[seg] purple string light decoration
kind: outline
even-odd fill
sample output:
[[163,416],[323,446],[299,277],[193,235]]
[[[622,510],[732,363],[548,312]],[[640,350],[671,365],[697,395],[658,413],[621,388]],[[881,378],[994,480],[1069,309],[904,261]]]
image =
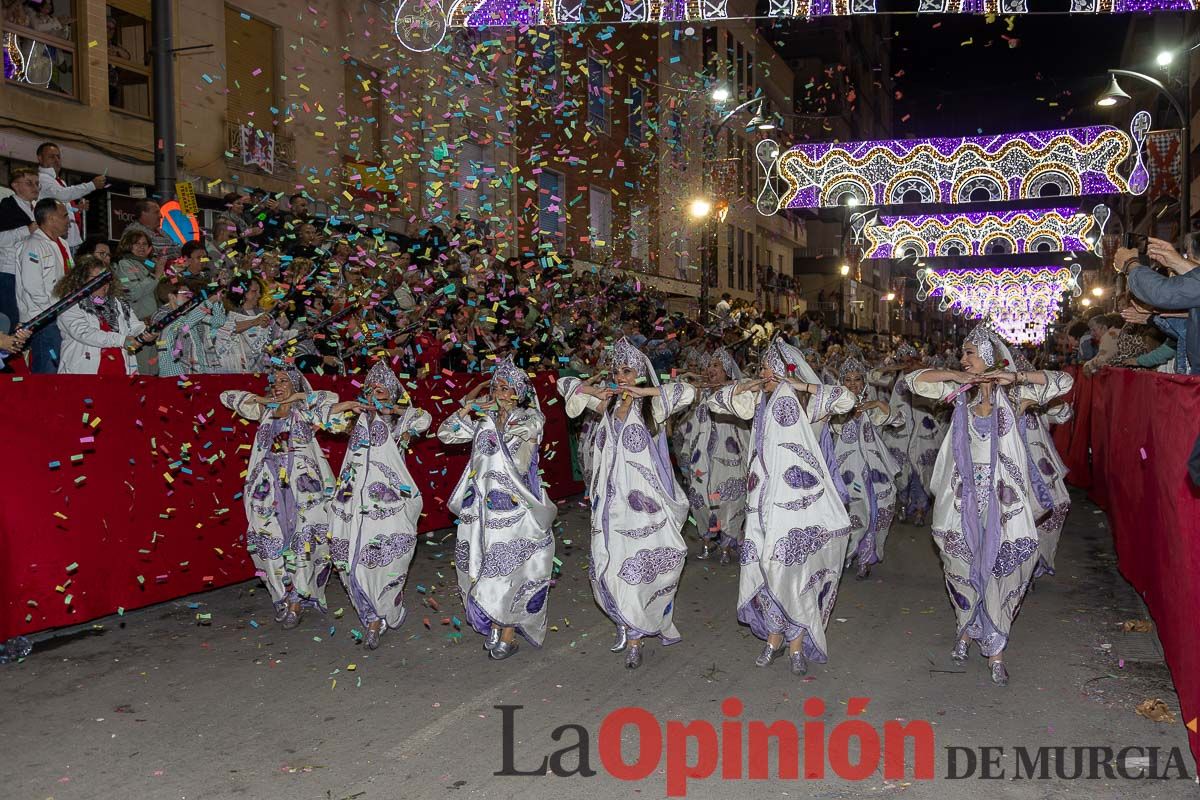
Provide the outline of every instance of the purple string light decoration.
[[[845,205],[895,205],[913,203],[966,203],[1050,197],[1145,192],[1141,151],[1150,118],[1146,112],[1136,114],[1129,134],[1108,125],[991,136],[803,144],[794,146],[779,157],[778,173],[785,183],[780,207],[811,208]],[[1127,157],[1136,154],[1136,163],[1129,179],[1117,170]]]
[[938,310],[949,310],[965,317],[988,320],[1006,341],[1014,344],[1037,343],[1044,341],[1049,327],[1060,313],[1063,294],[1069,291],[1076,298],[1082,293],[1078,283],[1079,265],[1071,266],[938,270],[927,269],[917,272],[921,285],[916,295],[919,302],[935,296],[942,298]]
[[995,212],[980,212],[901,216],[882,216],[865,228],[866,250],[864,257],[869,259],[965,256],[1046,252],[1081,252],[1090,250],[1089,238],[1093,235],[1095,221],[1091,215],[1078,213],[1073,207]]

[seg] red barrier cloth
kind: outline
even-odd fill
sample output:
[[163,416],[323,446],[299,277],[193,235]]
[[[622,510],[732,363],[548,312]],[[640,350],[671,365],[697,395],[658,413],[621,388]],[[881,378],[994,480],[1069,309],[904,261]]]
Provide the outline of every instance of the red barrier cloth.
[[[1073,452],[1082,438],[1091,448],[1091,467],[1086,473],[1073,462],[1068,481],[1089,491],[1089,497],[1106,511],[1114,539],[1120,571],[1144,599],[1153,617],[1179,697],[1183,723],[1200,717],[1200,563],[1200,493],[1187,476],[1187,461],[1200,429],[1200,377],[1110,368],[1089,379],[1076,375],[1076,418],[1073,430],[1067,433]],[[1200,764],[1200,734],[1188,731],[1193,756]],[[1061,427],[1054,439],[1061,445],[1063,433]]]
[[[209,375],[181,384],[171,379],[86,376],[0,376],[4,413],[0,415],[0,476],[7,490],[0,511],[0,638],[81,623],[125,609],[132,609],[249,579],[254,571],[244,545],[246,522],[240,495],[256,422],[245,424],[219,403],[219,392],[230,388],[264,392],[265,378],[248,375]],[[444,505],[468,457],[468,445],[443,446],[432,433],[481,376],[446,374],[408,384],[415,403],[433,415],[431,433],[414,441],[407,465],[425,495],[421,531],[449,527],[453,522]],[[539,373],[534,380],[546,419],[540,466],[551,497],[558,499],[583,490],[572,478],[567,422],[550,373]],[[356,397],[360,378],[313,377],[314,388],[333,388],[343,400]],[[346,436],[320,436],[335,474],[341,463]]]
[[1078,368],[1072,367],[1067,370],[1074,378],[1073,390],[1066,400],[1072,404],[1074,411],[1072,420],[1065,424],[1056,426],[1053,435],[1054,441],[1060,455],[1068,469],[1067,481],[1080,488],[1086,489],[1091,486],[1090,441],[1092,379],[1084,376]]

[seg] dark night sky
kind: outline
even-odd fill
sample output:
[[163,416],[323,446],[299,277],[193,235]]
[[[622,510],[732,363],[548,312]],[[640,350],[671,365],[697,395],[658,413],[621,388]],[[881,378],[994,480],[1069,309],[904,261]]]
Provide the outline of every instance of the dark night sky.
[[[1118,66],[1129,20],[1126,16],[1032,15],[1014,17],[1011,32],[1003,17],[988,25],[985,17],[962,15],[889,17],[889,28],[896,34],[892,44],[893,75],[903,70],[904,74],[894,82],[903,96],[895,103],[895,135],[969,135],[1076,126],[1111,121],[1093,102],[1104,84],[1105,69]],[[1015,48],[1004,37],[1018,41]]]

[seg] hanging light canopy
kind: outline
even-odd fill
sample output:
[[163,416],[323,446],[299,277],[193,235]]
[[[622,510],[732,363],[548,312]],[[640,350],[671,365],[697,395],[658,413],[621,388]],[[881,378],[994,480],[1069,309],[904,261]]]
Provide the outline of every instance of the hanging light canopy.
[[1096,101],[1096,105],[1102,107],[1115,107],[1129,102],[1131,98],[1121,87],[1115,75],[1110,77],[1110,83],[1107,89],[1099,97]]

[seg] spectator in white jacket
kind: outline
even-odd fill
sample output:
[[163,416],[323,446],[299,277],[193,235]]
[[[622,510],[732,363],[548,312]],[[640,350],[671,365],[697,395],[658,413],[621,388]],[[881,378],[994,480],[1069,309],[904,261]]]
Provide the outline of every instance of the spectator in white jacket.
[[[47,198],[38,201],[34,208],[34,218],[38,229],[27,238],[23,246],[17,274],[17,300],[21,320],[26,323],[54,303],[54,288],[70,268],[71,260],[65,238],[69,223],[66,205],[56,200]],[[42,326],[30,337],[28,349],[31,355],[31,371],[36,374],[52,374],[57,372],[61,343],[58,327],[52,323]]]
[[[157,336],[146,332],[146,325],[135,316],[118,281],[111,281],[60,314],[57,320],[63,342],[58,374],[91,374],[124,376],[137,374],[137,362],[133,351]],[[109,269],[93,256],[85,256],[79,260],[55,288],[56,298],[62,299]]]
[[14,193],[0,201],[0,314],[5,314],[14,325],[20,316],[16,299],[16,277],[23,243],[36,228],[34,221],[33,207],[38,198],[39,180],[36,170],[25,168],[13,169],[9,182]]
[[69,225],[65,238],[72,253],[83,240],[83,215],[88,208],[89,201],[84,198],[93,191],[103,188],[106,184],[106,177],[98,174],[90,181],[75,185],[68,185],[60,176],[62,165],[61,154],[58,146],[50,142],[40,144],[36,152],[39,165],[39,200],[50,198],[60,201],[68,206]]

